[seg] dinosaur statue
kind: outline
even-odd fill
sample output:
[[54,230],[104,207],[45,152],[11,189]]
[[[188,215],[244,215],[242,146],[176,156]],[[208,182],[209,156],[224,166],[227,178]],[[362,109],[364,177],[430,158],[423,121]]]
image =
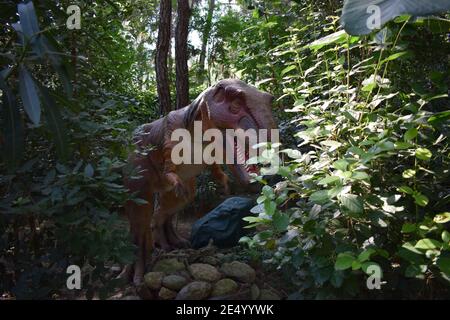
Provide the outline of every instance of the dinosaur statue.
[[[171,135],[175,129],[183,128],[192,133],[195,121],[202,121],[202,130],[213,128],[222,130],[231,129],[275,129],[276,125],[272,113],[273,96],[243,82],[235,79],[226,79],[207,89],[190,105],[184,108],[170,112],[168,115],[149,124],[145,124],[137,129],[133,141],[137,149],[129,158],[129,163],[138,176],[133,179],[129,175],[125,175],[125,185],[131,193],[136,193],[138,197],[146,200],[148,204],[139,204],[129,200],[125,206],[125,213],[129,221],[131,234],[138,249],[137,260],[134,265],[134,276],[133,280],[136,285],[142,282],[146,260],[153,245],[166,249],[188,245],[187,240],[183,239],[175,232],[172,222],[172,217],[195,199],[195,178],[209,166],[214,178],[223,186],[224,192],[228,194],[228,178],[219,164],[187,164],[175,165],[171,159],[172,150],[177,142],[171,141]],[[231,164],[230,170],[242,184],[250,183],[250,167],[242,164]]]

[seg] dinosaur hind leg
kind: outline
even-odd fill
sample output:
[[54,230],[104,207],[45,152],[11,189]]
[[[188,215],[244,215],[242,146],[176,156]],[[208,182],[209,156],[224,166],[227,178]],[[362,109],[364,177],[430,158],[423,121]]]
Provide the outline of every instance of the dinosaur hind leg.
[[146,199],[148,203],[144,205],[139,205],[131,201],[126,204],[125,208],[130,224],[130,231],[133,238],[133,241],[137,247],[137,259],[134,264],[133,273],[133,282],[137,285],[142,282],[145,271],[145,267],[148,257],[149,259],[152,246],[152,235],[150,226],[153,212],[153,194],[149,191],[139,197]]
[[190,241],[180,236],[176,230],[176,229],[173,222],[173,217],[172,219],[168,219],[165,224],[164,227],[166,233],[167,239],[171,247],[176,248],[188,248],[190,245]]
[[195,178],[191,178],[186,185],[188,192],[188,197],[177,197],[173,191],[161,194],[159,200],[159,204],[154,216],[153,225],[155,245],[159,245],[161,248],[169,250],[169,249],[189,246],[189,241],[179,236],[175,229],[172,221],[175,214],[183,209],[185,206],[193,201],[195,197]]

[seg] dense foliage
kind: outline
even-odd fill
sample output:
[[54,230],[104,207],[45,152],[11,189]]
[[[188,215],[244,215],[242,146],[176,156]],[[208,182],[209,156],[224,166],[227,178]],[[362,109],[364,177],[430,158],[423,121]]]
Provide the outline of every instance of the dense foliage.
[[[277,96],[276,111],[281,131],[282,145],[268,151],[258,161],[264,163],[279,155],[284,163],[277,171],[281,181],[271,186],[264,176],[255,178],[264,186],[252,215],[246,219],[254,228],[254,235],[241,239],[249,254],[284,271],[295,286],[290,297],[294,299],[310,298],[389,297],[434,298],[449,297],[450,279],[450,205],[449,90],[450,78],[448,57],[450,50],[448,14],[433,18],[396,17],[381,31],[362,36],[349,36],[339,24],[342,1],[249,1],[217,1],[207,39],[206,66],[199,64],[202,46],[192,40],[189,44],[190,94],[192,99],[207,86],[224,77],[237,77]],[[66,24],[70,1],[40,1],[4,1],[0,11],[0,88],[2,102],[0,110],[0,291],[22,298],[43,298],[65,296],[66,267],[71,264],[82,265],[87,296],[104,298],[115,285],[116,266],[132,262],[134,255],[126,223],[120,216],[122,206],[130,197],[122,183],[122,171],[131,148],[129,142],[135,127],[160,117],[155,80],[154,62],[159,0],[77,1],[82,13],[81,30],[68,30]],[[208,16],[208,1],[194,1],[189,32],[201,35]],[[210,200],[216,194],[214,183],[202,175],[197,200]],[[383,271],[381,290],[367,290],[366,279],[375,265]],[[169,62],[172,97],[174,93],[174,64],[172,56]]]
[[[261,230],[255,236],[241,239],[251,247],[274,251],[266,261],[290,271],[300,289],[291,298],[310,298],[361,297],[372,295],[380,297],[441,297],[448,296],[450,257],[448,224],[450,220],[449,205],[448,85],[449,81],[447,54],[449,45],[446,33],[429,27],[434,23],[425,18],[409,23],[409,17],[400,17],[380,33],[365,37],[352,37],[341,31],[336,16],[325,16],[307,11],[304,20],[288,27],[289,33],[278,46],[271,50],[272,65],[283,64],[278,82],[284,86],[284,101],[293,101],[293,107],[285,110],[291,114],[298,144],[280,151],[279,155],[286,158],[285,164],[277,170],[284,179],[275,186],[266,185],[253,212],[259,215],[246,218]],[[383,273],[381,290],[368,291],[365,278],[373,273],[374,266],[380,267]],[[273,149],[258,160],[264,162],[277,154]]]

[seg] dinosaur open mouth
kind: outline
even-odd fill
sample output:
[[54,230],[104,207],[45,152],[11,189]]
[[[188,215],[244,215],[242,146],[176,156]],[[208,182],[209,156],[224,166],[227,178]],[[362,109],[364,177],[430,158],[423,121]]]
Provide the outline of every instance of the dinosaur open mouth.
[[256,164],[248,164],[248,160],[250,159],[250,151],[249,153],[250,148],[249,144],[247,142],[244,144],[238,143],[237,139],[234,139],[234,155],[238,165],[243,168],[247,174],[253,173],[255,174],[259,174],[260,169],[259,168]]

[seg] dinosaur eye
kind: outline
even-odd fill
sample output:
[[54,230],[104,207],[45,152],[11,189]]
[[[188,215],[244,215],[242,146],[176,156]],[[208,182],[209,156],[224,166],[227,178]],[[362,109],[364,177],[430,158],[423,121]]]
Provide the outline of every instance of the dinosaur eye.
[[239,113],[239,112],[241,109],[241,105],[240,101],[236,100],[231,103],[229,108],[231,113],[235,114]]

